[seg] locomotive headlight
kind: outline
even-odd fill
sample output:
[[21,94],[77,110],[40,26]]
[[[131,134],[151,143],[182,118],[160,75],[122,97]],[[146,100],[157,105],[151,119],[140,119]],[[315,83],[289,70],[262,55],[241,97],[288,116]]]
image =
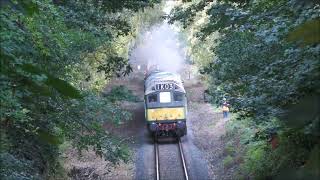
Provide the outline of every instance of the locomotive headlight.
[[158,127],[156,123],[151,123],[149,126],[149,127],[151,131],[155,131],[159,128]]
[[185,122],[179,121],[177,123],[177,128],[180,129],[184,129],[186,126]]

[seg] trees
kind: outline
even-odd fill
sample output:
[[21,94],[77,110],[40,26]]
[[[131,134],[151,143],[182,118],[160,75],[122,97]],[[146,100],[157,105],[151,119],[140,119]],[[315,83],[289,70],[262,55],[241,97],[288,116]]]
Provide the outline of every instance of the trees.
[[[233,111],[238,113],[241,119],[253,119],[253,123],[249,128],[266,127],[268,123],[270,126],[261,132],[265,138],[259,139],[252,139],[253,143],[260,140],[267,141],[271,131],[276,131],[283,140],[283,144],[290,144],[297,149],[303,149],[310,155],[320,145],[315,141],[318,137],[319,124],[319,87],[320,83],[319,42],[319,3],[315,1],[305,1],[287,0],[279,1],[261,0],[257,1],[243,0],[239,1],[219,0],[214,2],[200,1],[185,4],[183,8],[176,8],[170,16],[171,21],[180,21],[184,27],[189,27],[189,51],[193,60],[201,69],[201,73],[206,76],[209,90],[215,103],[219,103],[223,97],[227,97],[232,105]],[[310,142],[308,146],[302,143],[289,142],[287,135]],[[274,172],[269,174],[265,171],[266,175],[275,176],[285,165],[280,166],[274,166]],[[277,153],[287,154],[294,151],[283,145],[282,151]],[[299,157],[299,162],[307,163],[308,156]],[[277,119],[276,124],[270,122],[275,116]],[[297,163],[291,166],[298,167],[302,165]],[[203,54],[210,54],[204,58]],[[292,156],[287,159],[298,157]]]
[[101,126],[101,122],[108,120],[117,121],[123,121],[130,118],[128,112],[123,111],[113,103],[99,95],[100,90],[110,77],[117,75],[127,75],[131,69],[127,61],[130,44],[137,33],[134,21],[139,22],[136,17],[141,16],[143,9],[150,10],[158,1],[142,1],[120,0],[106,1],[94,0],[84,1],[76,0],[68,1],[50,0],[40,1],[36,0],[20,1],[1,1],[0,23],[1,27],[1,70],[0,74],[1,82],[0,92],[1,106],[0,114],[1,118],[1,176],[7,179],[41,179],[55,174],[55,170],[59,165],[57,158],[60,144],[65,141],[70,141],[80,150],[93,147],[98,154],[115,163],[120,157],[125,160],[126,156],[111,135],[106,133]]

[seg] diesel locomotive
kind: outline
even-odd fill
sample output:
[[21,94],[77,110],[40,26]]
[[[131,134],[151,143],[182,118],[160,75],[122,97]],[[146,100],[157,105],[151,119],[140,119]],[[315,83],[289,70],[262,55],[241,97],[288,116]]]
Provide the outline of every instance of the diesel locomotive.
[[144,83],[144,97],[145,117],[147,124],[148,130],[152,135],[161,136],[169,136],[174,135],[179,137],[183,136],[187,134],[187,126],[186,122],[187,116],[187,103],[186,94],[181,77],[177,74],[169,72],[161,71],[156,70],[146,75]]

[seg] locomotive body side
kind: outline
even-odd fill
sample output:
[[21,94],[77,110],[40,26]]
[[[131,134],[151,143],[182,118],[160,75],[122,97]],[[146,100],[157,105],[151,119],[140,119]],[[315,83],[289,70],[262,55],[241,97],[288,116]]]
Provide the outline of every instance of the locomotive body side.
[[186,93],[184,89],[183,84],[179,75],[173,73],[156,71],[149,74],[145,79],[145,117],[149,131],[153,134],[160,136],[165,135],[174,135],[181,136],[186,135],[187,131],[186,121],[187,113],[187,106]]

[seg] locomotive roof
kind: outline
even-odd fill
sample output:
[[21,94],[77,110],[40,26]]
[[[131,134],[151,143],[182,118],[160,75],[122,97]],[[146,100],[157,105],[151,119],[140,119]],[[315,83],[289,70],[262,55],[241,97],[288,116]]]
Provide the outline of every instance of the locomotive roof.
[[174,85],[174,90],[177,91],[184,93],[185,93],[185,91],[180,75],[174,73],[162,71],[155,71],[151,73],[150,73],[146,79],[145,82],[145,95],[155,92],[157,92],[156,88],[154,87],[158,84],[164,84],[173,83]]

